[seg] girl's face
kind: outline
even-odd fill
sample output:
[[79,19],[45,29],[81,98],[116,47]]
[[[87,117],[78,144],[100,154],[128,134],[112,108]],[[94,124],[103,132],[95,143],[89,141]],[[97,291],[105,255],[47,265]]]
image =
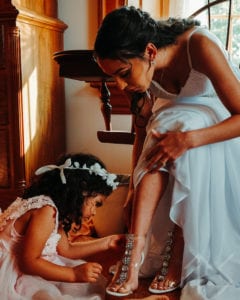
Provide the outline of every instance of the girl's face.
[[83,220],[87,220],[92,217],[96,214],[96,211],[97,207],[101,206],[103,202],[106,197],[106,196],[99,194],[95,196],[90,196],[85,198],[84,203],[82,209],[82,216]]
[[98,64],[103,71],[107,74],[113,77],[120,89],[131,93],[136,92],[142,93],[146,91],[149,87],[153,76],[154,68],[149,59],[145,58],[134,58],[123,62],[123,61],[115,59],[97,59]]

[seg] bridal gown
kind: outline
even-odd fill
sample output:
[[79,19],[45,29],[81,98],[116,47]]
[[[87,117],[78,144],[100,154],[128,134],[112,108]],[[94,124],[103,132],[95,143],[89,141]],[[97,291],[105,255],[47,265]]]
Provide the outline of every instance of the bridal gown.
[[[210,144],[189,150],[175,161],[173,165],[160,169],[169,173],[169,183],[156,211],[148,237],[148,247],[145,262],[141,269],[141,276],[154,275],[160,263],[159,254],[162,250],[163,241],[167,239],[166,234],[166,228],[172,228],[174,223],[182,227],[185,244],[184,249],[181,281],[182,289],[181,300],[201,300],[205,299],[218,300],[240,300],[240,175],[240,138],[234,138],[227,141]],[[195,29],[189,37],[187,50],[190,72],[188,79],[178,95],[169,93],[156,82],[152,82],[150,89],[156,98],[153,108],[153,113],[147,127],[147,135],[142,153],[134,172],[134,183],[136,188],[146,172],[146,163],[144,159],[146,152],[154,142],[150,130],[154,129],[162,133],[169,131],[185,131],[208,127],[220,122],[230,116],[230,114],[219,99],[209,79],[205,76],[192,68],[189,46],[190,38],[196,31],[200,31],[214,40],[222,49],[228,60],[236,76],[240,78],[239,70],[231,62],[229,57],[215,36],[206,29],[200,27]],[[163,100],[168,99],[168,104],[162,106]]]
[[38,209],[44,206],[49,205],[56,209],[56,225],[54,230],[46,243],[42,254],[42,258],[59,265],[64,266],[75,266],[83,263],[86,261],[68,259],[57,254],[57,246],[60,236],[57,232],[58,226],[58,211],[52,200],[48,197],[44,196],[37,196],[24,201],[19,197],[2,213],[0,213],[0,299],[3,300],[75,300],[101,300],[105,299],[105,293],[106,279],[102,276],[97,283],[72,283],[48,281],[38,276],[27,275],[21,273],[17,266],[15,251],[22,238],[15,229],[14,225],[16,220],[25,213],[32,209]]

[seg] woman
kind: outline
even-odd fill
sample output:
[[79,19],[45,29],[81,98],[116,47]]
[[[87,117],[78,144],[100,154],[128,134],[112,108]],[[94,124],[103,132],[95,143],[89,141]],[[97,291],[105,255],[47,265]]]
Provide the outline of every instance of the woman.
[[[161,242],[161,236],[156,233],[159,226],[159,206],[163,202],[170,204],[169,217],[182,230],[184,239],[183,263],[181,276],[182,299],[225,299],[230,296],[236,300],[239,294],[239,276],[237,271],[240,266],[240,222],[238,217],[240,209],[240,192],[237,175],[240,170],[240,166],[237,162],[240,158],[240,96],[239,71],[232,64],[217,38],[206,29],[200,27],[198,21],[169,19],[168,21],[155,21],[147,13],[133,7],[122,7],[111,12],[105,17],[97,35],[95,43],[95,57],[102,70],[114,78],[120,88],[132,96],[131,104],[136,120],[136,139],[134,149],[134,196],[129,241],[126,245],[130,250],[126,252],[119,271],[107,289],[108,293],[123,296],[137,289],[139,271],[145,245],[149,246],[147,257]],[[177,287],[177,282],[168,281],[167,270],[163,268],[170,263],[169,272],[174,270],[171,261],[178,252],[174,245],[171,259],[167,257],[161,270],[151,285],[149,290],[155,294],[173,290]],[[147,235],[151,229],[156,235]],[[168,245],[165,252],[170,253]]]

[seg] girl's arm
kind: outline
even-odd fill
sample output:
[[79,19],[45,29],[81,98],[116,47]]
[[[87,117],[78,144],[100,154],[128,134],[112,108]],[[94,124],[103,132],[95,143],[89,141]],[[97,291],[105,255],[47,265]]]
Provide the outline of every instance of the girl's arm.
[[102,268],[99,264],[95,263],[82,264],[73,268],[71,267],[60,266],[41,258],[41,254],[47,241],[55,226],[55,222],[56,212],[54,208],[46,205],[45,207],[38,209],[32,211],[25,234],[17,250],[17,262],[21,272],[31,275],[40,276],[47,280],[71,282],[95,282],[102,270]]
[[230,117],[215,125],[205,128],[183,132],[172,132],[161,134],[153,132],[158,141],[154,147],[149,152],[145,159],[149,161],[148,166],[149,170],[154,166],[159,167],[162,162],[170,162],[175,160],[189,149],[201,146],[208,144],[220,142],[240,136],[240,83],[236,76],[233,72],[222,50],[213,40],[200,33],[196,33],[191,37],[190,46],[190,52],[193,68],[197,71],[206,75],[211,81],[221,101],[229,111],[231,115]]
[[123,239],[123,235],[114,235],[108,236],[101,238],[99,238],[92,240],[80,242],[70,243],[69,242],[65,233],[63,229],[59,229],[59,233],[61,234],[61,238],[57,246],[58,253],[63,256],[73,259],[77,259],[87,257],[92,255],[109,249],[113,249],[118,247]]

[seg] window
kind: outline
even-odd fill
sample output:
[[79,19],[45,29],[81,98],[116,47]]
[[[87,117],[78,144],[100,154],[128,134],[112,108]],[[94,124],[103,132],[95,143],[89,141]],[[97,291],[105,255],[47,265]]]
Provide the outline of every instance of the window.
[[[222,42],[231,55],[234,61],[238,65],[240,65],[240,1],[236,0],[214,1],[204,0],[206,6],[209,2],[210,7],[199,14],[193,14],[200,20],[202,24],[210,28],[211,30]],[[210,6],[212,4],[218,2],[220,2],[215,5]]]
[[[201,21],[202,25],[205,25],[210,28],[213,33],[219,38],[226,47],[232,57],[234,62],[238,65],[240,65],[240,0],[199,0],[195,1],[189,0],[164,0],[166,1],[158,0],[159,1],[153,0],[151,2],[146,0],[138,1],[140,0],[129,0],[125,2],[129,5],[133,5],[141,8],[151,13],[156,18],[172,16],[170,17],[187,17],[191,15],[205,7],[205,9],[200,13],[195,16]],[[208,9],[207,5],[211,6]]]

